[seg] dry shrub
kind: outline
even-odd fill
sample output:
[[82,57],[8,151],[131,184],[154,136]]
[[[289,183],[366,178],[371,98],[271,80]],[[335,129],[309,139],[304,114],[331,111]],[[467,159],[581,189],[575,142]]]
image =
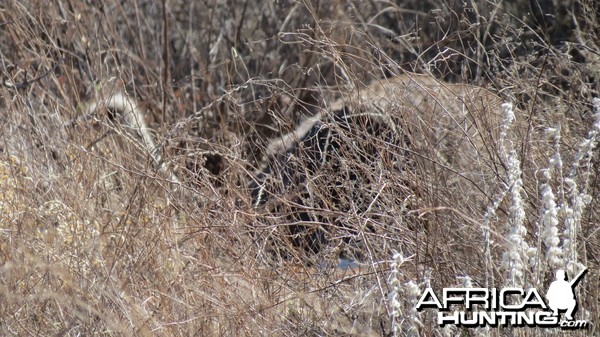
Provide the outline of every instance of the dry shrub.
[[[497,287],[520,285],[546,289],[556,267],[564,267],[571,276],[584,264],[591,270],[578,290],[580,317],[599,322],[598,150],[585,140],[594,137],[592,97],[598,97],[598,3],[568,1],[558,5],[539,0],[540,7],[523,16],[527,3],[461,2],[361,2],[349,1],[291,2],[238,1],[203,3],[178,1],[94,2],[76,0],[51,3],[31,0],[0,4],[1,109],[0,128],[0,334],[4,335],[441,335],[449,331],[436,328],[431,313],[414,313],[415,288],[466,285]],[[315,146],[299,148],[281,157],[268,152],[268,146],[310,118],[332,133],[339,146],[325,161],[314,166]],[[90,102],[107,101],[114,93],[127,93],[144,113],[158,149],[149,149],[119,110],[102,108],[88,112]],[[250,184],[267,164],[272,191],[267,204],[254,208]],[[516,121],[506,124],[500,102],[514,102]],[[429,74],[416,81],[409,81],[405,71]],[[563,14],[560,19],[543,21],[543,12]],[[541,332],[520,327],[514,334],[532,335]],[[318,249],[303,247],[314,238],[321,240]],[[162,163],[156,163],[151,151],[160,151]],[[339,262],[360,265],[345,271]],[[301,180],[291,184],[282,172]],[[487,333],[499,336],[500,328]]]

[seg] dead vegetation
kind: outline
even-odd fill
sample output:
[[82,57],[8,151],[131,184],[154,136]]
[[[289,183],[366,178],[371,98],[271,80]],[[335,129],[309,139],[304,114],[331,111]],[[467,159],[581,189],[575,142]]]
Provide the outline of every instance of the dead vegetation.
[[[483,287],[530,286],[546,289],[558,267],[573,275],[584,265],[591,271],[578,288],[579,318],[599,324],[598,155],[593,99],[598,96],[599,42],[598,3],[591,1],[539,2],[533,9],[528,2],[498,3],[491,1],[406,3],[343,1],[118,2],[56,1],[7,1],[0,6],[0,287],[0,335],[109,335],[113,336],[268,335],[500,335],[504,330],[438,329],[431,312],[414,313],[414,288],[475,285]],[[111,108],[111,96],[126,94],[144,114],[149,134],[142,138],[123,109]],[[268,200],[257,208],[252,182],[268,183]],[[512,335],[540,335],[540,329],[506,328]],[[506,101],[514,104],[515,121],[506,120]]]

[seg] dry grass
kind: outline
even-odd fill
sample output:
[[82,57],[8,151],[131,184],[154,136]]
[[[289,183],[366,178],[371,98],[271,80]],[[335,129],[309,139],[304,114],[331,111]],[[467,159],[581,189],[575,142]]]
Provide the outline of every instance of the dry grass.
[[[445,1],[407,2],[404,7],[388,2],[331,1],[311,2],[233,1],[204,3],[180,1],[40,1],[6,1],[0,8],[0,323],[0,335],[67,336],[91,335],[128,336],[256,335],[303,336],[475,335],[482,331],[437,329],[432,312],[414,313],[414,288],[463,286],[467,277],[477,286],[498,287],[516,285],[546,289],[557,267],[566,268],[571,276],[582,264],[591,270],[578,289],[579,317],[600,323],[599,152],[588,139],[595,137],[592,98],[598,96],[600,54],[598,2],[570,1],[546,8],[555,16],[545,16],[535,7],[524,17],[527,0],[499,7],[486,0],[448,6]],[[344,145],[332,160],[312,171],[301,149],[287,165],[311,178],[298,184],[283,184],[278,170],[270,177],[279,190],[264,206],[254,208],[249,184],[258,169],[274,158],[265,158],[270,141],[295,129],[303,118],[320,114]],[[119,113],[103,107],[88,115],[89,104],[123,92],[139,103],[164,161],[162,167]],[[465,126],[480,131],[460,140],[440,114],[456,112],[445,93],[423,93],[440,85],[439,80],[478,85],[461,99],[476,101],[477,111]],[[406,71],[433,74],[413,95],[387,94],[384,103],[365,103],[365,87]],[[378,107],[403,129],[401,138],[387,127],[372,133],[370,121],[361,120],[350,130],[335,123],[334,113],[342,104],[362,112]],[[543,336],[544,330],[517,328],[482,332],[491,335]],[[300,247],[315,230],[322,230],[327,240],[315,253]],[[488,117],[501,115],[500,101],[515,103],[516,119],[512,124]],[[415,94],[440,103],[422,111],[406,104]],[[360,267],[347,270],[338,267],[339,257],[356,258]],[[483,155],[472,161],[473,151],[461,152],[470,143]],[[451,161],[453,145],[465,156]],[[479,107],[482,95],[494,96]]]

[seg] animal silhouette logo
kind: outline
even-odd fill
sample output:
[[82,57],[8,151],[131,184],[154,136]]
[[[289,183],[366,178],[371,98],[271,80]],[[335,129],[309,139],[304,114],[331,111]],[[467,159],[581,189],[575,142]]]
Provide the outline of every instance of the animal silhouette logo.
[[587,271],[585,267],[570,283],[567,279],[565,271],[560,269],[556,271],[556,279],[551,284],[547,292],[546,297],[548,301],[548,305],[552,310],[554,316],[558,316],[560,311],[566,310],[565,318],[570,321],[573,320],[573,314],[577,306],[577,302],[574,290],[577,285]]

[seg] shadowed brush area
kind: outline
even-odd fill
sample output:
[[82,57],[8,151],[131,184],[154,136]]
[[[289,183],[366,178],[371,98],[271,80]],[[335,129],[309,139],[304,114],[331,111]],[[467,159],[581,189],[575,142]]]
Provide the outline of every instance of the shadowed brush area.
[[599,5],[593,1],[491,2],[406,1],[402,2],[324,1],[317,2],[267,1],[190,2],[182,1],[64,1],[51,3],[31,0],[0,4],[0,336],[48,336],[368,336],[545,335],[546,329],[524,327],[476,329],[437,326],[436,310],[415,311],[415,305],[426,287],[536,288],[543,294],[560,268],[571,278],[587,267],[589,272],[577,285],[578,319],[592,322],[587,330],[573,330],[569,335],[594,335],[600,322],[599,161],[600,106],[598,84],[600,76]]

